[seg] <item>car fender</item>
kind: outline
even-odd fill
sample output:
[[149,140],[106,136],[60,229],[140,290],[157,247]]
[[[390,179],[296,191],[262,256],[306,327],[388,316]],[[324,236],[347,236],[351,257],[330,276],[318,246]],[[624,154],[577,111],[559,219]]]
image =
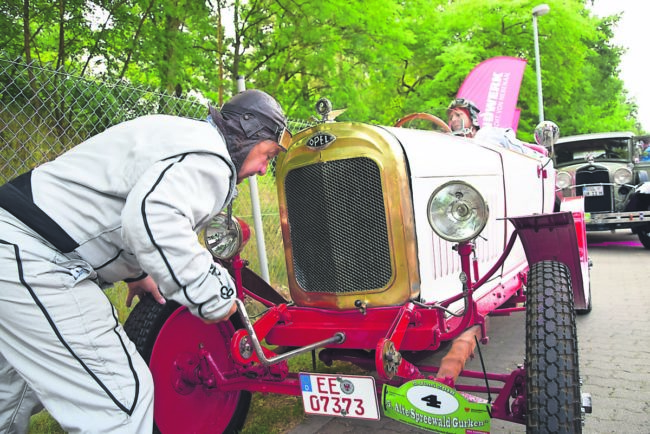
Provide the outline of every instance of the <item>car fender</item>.
[[[542,214],[509,218],[517,230],[525,250],[528,261],[530,265],[546,260],[558,261],[566,265],[570,272],[575,305],[577,309],[585,309],[588,304],[589,272],[589,263],[585,248],[580,248],[580,237],[584,236],[584,225],[581,220],[583,214],[576,210],[547,214]],[[559,250],[558,246],[563,246]]]
[[650,194],[650,182],[642,182],[641,184],[636,186],[635,189],[635,193],[642,194]]

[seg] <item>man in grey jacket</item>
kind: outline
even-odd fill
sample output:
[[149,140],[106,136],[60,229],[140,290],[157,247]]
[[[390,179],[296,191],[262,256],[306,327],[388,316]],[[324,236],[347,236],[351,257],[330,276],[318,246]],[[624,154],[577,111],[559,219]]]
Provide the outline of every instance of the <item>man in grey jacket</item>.
[[200,245],[196,233],[231,202],[237,184],[250,175],[266,173],[268,161],[284,149],[290,140],[283,111],[271,95],[252,89],[236,95],[219,110],[211,106],[207,122],[162,115],[145,116],[113,126],[58,157],[0,186],[0,432],[27,432],[30,416],[44,406],[67,432],[152,433],[153,385],[149,370],[119,324],[114,308],[101,290],[120,280],[128,283],[127,306],[135,296],[151,293],[161,304],[170,299],[188,307],[191,313],[209,323],[228,319],[236,310],[233,298],[222,298],[220,287],[235,287],[226,270],[216,270],[210,254]]

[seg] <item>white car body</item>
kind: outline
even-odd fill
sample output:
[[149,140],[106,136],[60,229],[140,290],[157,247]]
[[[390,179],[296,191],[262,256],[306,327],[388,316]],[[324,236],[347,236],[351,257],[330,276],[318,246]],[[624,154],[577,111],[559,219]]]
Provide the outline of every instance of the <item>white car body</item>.
[[[441,134],[436,137],[435,143],[430,143],[431,134],[416,130],[393,128],[388,130],[397,137],[404,148],[410,167],[421,281],[421,297],[428,302],[443,300],[457,292],[460,261],[458,254],[452,250],[452,243],[441,238],[434,233],[427,219],[427,205],[432,192],[444,183],[454,180],[463,180],[478,189],[488,203],[490,218],[480,237],[475,241],[479,264],[479,272],[489,270],[500,257],[513,230],[506,217],[553,212],[555,170],[547,157],[527,155],[493,144]],[[479,298],[501,282],[509,279],[527,267],[526,259],[521,243],[517,243],[504,265],[500,280],[484,286],[476,292]],[[546,173],[545,179],[540,176],[542,165]]]

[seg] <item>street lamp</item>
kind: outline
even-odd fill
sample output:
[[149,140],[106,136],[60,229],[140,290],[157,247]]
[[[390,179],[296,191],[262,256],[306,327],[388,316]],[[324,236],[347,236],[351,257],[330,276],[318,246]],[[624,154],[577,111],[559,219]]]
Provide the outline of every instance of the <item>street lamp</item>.
[[540,4],[532,9],[534,37],[534,43],[536,66],[537,83],[538,103],[539,120],[540,122],[544,121],[543,99],[542,94],[541,71],[539,56],[538,30],[537,27],[537,17],[547,14],[550,10],[550,7],[546,4]]

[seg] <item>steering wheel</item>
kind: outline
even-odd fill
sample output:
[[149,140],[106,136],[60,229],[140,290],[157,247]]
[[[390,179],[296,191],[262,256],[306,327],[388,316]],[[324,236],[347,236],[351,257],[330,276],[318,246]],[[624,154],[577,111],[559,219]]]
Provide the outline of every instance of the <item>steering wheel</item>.
[[418,112],[420,113],[416,113],[410,114],[400,119],[396,122],[395,127],[402,127],[412,122],[416,120],[423,120],[428,122],[432,124],[437,127],[443,132],[447,133],[451,133],[450,127],[441,119],[435,116],[428,113]]

